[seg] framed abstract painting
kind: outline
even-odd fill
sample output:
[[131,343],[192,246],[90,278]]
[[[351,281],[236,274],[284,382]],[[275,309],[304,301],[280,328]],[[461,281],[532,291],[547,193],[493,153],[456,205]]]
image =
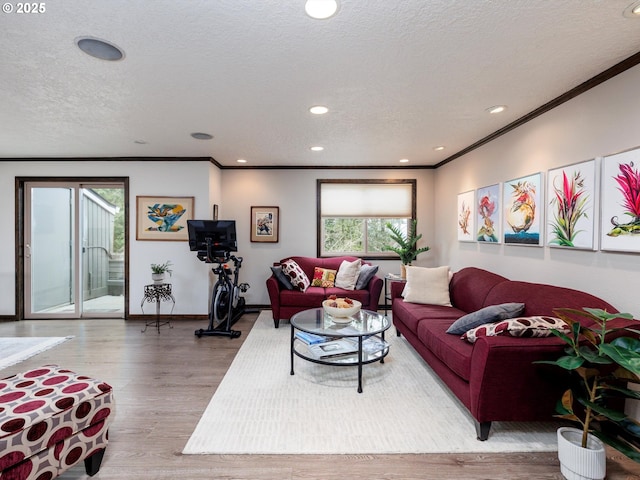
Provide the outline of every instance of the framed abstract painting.
[[501,210],[501,205],[500,184],[496,184],[477,189],[476,198],[476,211],[477,209],[475,234],[478,242],[499,244],[502,241],[501,232],[501,220],[500,216]]
[[562,247],[594,250],[596,245],[595,224],[595,207],[597,203],[596,174],[596,160],[587,161],[549,170],[547,181],[547,221],[546,242],[549,247]]
[[193,219],[194,197],[136,196],[136,240],[176,241],[188,241],[187,220]]
[[640,253],[640,172],[638,168],[640,164],[640,149],[632,150],[604,157],[602,161],[601,190],[600,249],[605,250]]
[[458,194],[457,201],[457,239],[460,241],[475,241],[474,229],[475,211],[475,191],[470,191]]
[[543,224],[542,218],[544,210],[541,203],[542,173],[537,173],[531,175],[514,179],[504,183],[503,190],[503,240],[505,244],[533,246],[542,246],[541,228]]

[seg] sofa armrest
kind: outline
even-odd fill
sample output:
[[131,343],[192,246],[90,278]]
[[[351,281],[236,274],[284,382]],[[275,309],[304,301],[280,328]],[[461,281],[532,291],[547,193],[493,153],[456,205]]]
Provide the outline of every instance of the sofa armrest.
[[393,299],[398,298],[402,298],[402,293],[405,287],[406,283],[407,282],[401,281],[395,281],[391,280],[390,283],[390,290],[391,300],[393,303]]
[[377,311],[378,309],[380,297],[384,283],[384,281],[379,276],[374,276],[369,282],[367,286],[367,290],[369,291],[369,300],[370,304],[366,309],[373,311]]
[[471,405],[470,412],[479,422],[498,420],[508,421],[523,418],[534,418],[551,420],[556,403],[563,389],[563,384],[558,381],[562,372],[552,366],[533,363],[540,360],[555,360],[563,353],[563,343],[555,337],[541,338],[518,338],[507,336],[479,337],[474,346],[471,361],[471,371],[469,381]]
[[281,286],[279,282],[273,274],[266,281],[266,285],[270,301],[273,318],[274,322],[278,322],[280,317],[280,294]]

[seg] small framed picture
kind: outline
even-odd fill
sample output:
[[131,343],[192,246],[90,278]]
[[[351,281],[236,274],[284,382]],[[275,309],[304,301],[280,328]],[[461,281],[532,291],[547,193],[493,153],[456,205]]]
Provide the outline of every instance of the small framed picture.
[[187,220],[193,219],[194,197],[140,196],[136,196],[136,240],[172,241],[188,241]]
[[260,207],[258,206],[251,206],[251,221],[250,225],[251,231],[251,242],[276,243],[279,241],[279,207],[273,206]]

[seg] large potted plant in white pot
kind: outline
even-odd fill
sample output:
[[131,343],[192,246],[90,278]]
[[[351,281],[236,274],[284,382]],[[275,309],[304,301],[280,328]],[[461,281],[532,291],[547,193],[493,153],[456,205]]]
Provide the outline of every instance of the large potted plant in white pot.
[[[640,342],[637,335],[640,331],[627,327],[609,328],[608,323],[615,318],[632,319],[632,315],[625,313],[609,313],[600,309],[555,309],[554,314],[564,320],[569,326],[569,333],[556,330],[552,332],[566,343],[565,354],[556,360],[535,362],[555,365],[571,372],[569,384],[557,406],[558,417],[575,423],[581,428],[561,427],[558,431],[558,455],[561,465],[561,473],[568,479],[604,479],[606,472],[606,458],[604,444],[608,444],[636,462],[640,462],[640,423],[624,413],[624,400],[629,399],[640,399],[640,392],[628,388],[628,382],[640,384]],[[636,336],[617,336],[613,338],[608,335],[622,330],[636,334]],[[585,319],[591,320],[587,325],[583,324]]]
[[417,246],[417,242],[422,238],[422,234],[417,234],[417,220],[414,219],[408,226],[406,235],[396,226],[388,222],[385,225],[390,232],[390,237],[396,244],[395,246],[389,245],[384,245],[384,250],[393,251],[399,255],[401,262],[401,276],[405,279],[406,273],[406,266],[411,264],[416,259],[419,254],[430,250],[430,246],[420,247]]

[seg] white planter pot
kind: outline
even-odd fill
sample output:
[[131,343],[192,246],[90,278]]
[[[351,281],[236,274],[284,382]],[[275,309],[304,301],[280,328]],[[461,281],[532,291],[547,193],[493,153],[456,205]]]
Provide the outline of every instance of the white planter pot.
[[561,466],[561,472],[567,480],[601,480],[605,478],[606,472],[606,455],[604,445],[600,440],[589,433],[586,449],[581,447],[582,431],[578,429],[569,427],[562,427],[557,430],[558,448],[558,456]]
[[165,273],[152,273],[152,279],[156,284],[163,283],[165,278]]

